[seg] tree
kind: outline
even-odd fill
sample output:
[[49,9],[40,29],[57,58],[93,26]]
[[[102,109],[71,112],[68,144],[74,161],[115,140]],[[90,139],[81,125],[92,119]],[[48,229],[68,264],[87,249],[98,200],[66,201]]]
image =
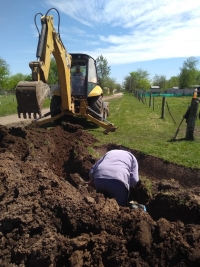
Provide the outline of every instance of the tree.
[[126,91],[132,91],[136,89],[139,89],[146,90],[150,88],[150,83],[149,74],[146,70],[138,69],[136,70],[138,71],[130,72],[129,76],[126,76],[124,79],[124,87]]
[[111,68],[112,67],[108,66],[108,62],[106,58],[104,58],[101,54],[98,58],[97,56],[96,63],[97,69],[97,73],[99,81],[101,87],[104,88],[106,85],[106,79],[109,77]]
[[178,87],[179,85],[179,76],[172,76],[167,82],[167,88],[169,88]]
[[120,83],[116,83],[115,88],[117,91],[118,92],[122,91],[122,85]]
[[200,85],[200,71],[198,70],[196,70],[196,75],[194,76],[196,76],[195,80],[196,80],[195,84],[198,85]]
[[55,84],[59,82],[59,79],[57,66],[56,62],[54,58],[51,58],[50,67],[48,81],[49,84]]
[[18,82],[23,81],[31,81],[32,78],[31,75],[24,75],[21,73],[17,73],[17,74],[10,76],[7,80],[7,84],[5,88],[6,89],[15,89],[18,83]]
[[9,75],[10,71],[9,70],[9,66],[5,60],[0,57],[0,89],[5,87],[7,83],[7,79]]
[[123,81],[123,87],[125,91],[132,91],[132,86],[131,88],[132,84],[131,85],[132,80],[130,74],[129,76],[125,76],[124,80]]
[[183,62],[183,66],[180,68],[179,81],[179,88],[183,89],[192,87],[190,86],[196,84],[198,72],[196,66],[198,62],[198,59],[194,57],[190,57],[186,59],[187,60]]
[[116,80],[116,79],[108,77],[106,78],[105,79],[105,85],[104,83],[105,87],[106,87],[110,89],[110,91],[114,91],[112,90],[116,89],[116,83],[117,85]]
[[167,80],[165,75],[158,75],[156,74],[153,78],[153,85],[157,85],[158,86],[162,89],[166,89],[167,87]]

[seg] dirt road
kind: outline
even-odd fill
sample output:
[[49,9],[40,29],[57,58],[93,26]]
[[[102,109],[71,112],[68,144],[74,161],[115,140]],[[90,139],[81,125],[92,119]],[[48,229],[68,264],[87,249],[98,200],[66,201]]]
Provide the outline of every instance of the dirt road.
[[[33,119],[34,118],[30,119],[24,119],[22,115],[22,118],[18,118],[18,114],[14,114],[12,115],[7,116],[3,117],[0,117],[0,125],[7,125],[15,123],[19,123],[19,126],[22,126],[30,123]],[[112,94],[114,95],[104,97],[103,99],[104,101],[108,101],[110,99],[121,97],[122,97],[123,93],[118,93],[116,94]],[[42,110],[42,115],[43,115],[48,112],[49,112],[49,108],[46,108]]]

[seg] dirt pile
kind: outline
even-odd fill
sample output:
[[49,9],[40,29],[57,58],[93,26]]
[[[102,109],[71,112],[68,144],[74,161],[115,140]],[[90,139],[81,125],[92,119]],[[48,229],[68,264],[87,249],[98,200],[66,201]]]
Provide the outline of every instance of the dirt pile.
[[[25,127],[9,127],[0,126],[0,237],[0,266],[28,266],[85,267],[89,266],[104,267],[130,266],[137,267],[175,266],[179,267],[200,266],[200,214],[199,210],[200,198],[200,171],[183,168],[143,154],[139,152],[113,144],[101,147],[95,146],[97,140],[77,125],[66,124],[47,130],[48,129]],[[146,205],[147,212],[119,207],[113,199],[106,199],[85,184],[88,179],[88,171],[97,159],[92,154],[102,156],[106,151],[116,148],[123,148],[134,153],[139,162],[140,172],[143,176],[142,183],[131,193],[130,198]]]

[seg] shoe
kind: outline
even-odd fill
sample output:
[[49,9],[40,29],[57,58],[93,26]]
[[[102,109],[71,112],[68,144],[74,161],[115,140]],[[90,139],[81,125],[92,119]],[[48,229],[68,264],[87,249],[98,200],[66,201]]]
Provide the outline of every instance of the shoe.
[[132,209],[141,209],[146,212],[146,208],[145,205],[141,204],[139,204],[135,201],[130,201],[128,204],[129,208]]

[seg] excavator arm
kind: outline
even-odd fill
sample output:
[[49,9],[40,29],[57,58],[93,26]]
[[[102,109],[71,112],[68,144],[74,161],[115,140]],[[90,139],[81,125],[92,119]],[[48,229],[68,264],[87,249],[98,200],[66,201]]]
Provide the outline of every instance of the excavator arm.
[[41,17],[41,21],[42,27],[41,32],[39,36],[37,51],[36,55],[38,60],[30,62],[29,65],[32,71],[32,81],[19,82],[16,88],[16,96],[18,104],[18,116],[20,117],[22,112],[25,119],[27,112],[30,119],[31,113],[33,113],[35,119],[37,113],[41,118],[41,110],[45,99],[48,95],[50,93],[50,89],[47,83],[50,69],[51,55],[53,55],[56,61],[58,71],[60,86],[63,90],[60,90],[61,95],[62,103],[63,114],[67,112],[67,113],[72,114],[74,113],[74,106],[72,102],[71,96],[70,79],[71,57],[67,52],[60,38],[59,34],[55,31],[53,17],[45,15]]

